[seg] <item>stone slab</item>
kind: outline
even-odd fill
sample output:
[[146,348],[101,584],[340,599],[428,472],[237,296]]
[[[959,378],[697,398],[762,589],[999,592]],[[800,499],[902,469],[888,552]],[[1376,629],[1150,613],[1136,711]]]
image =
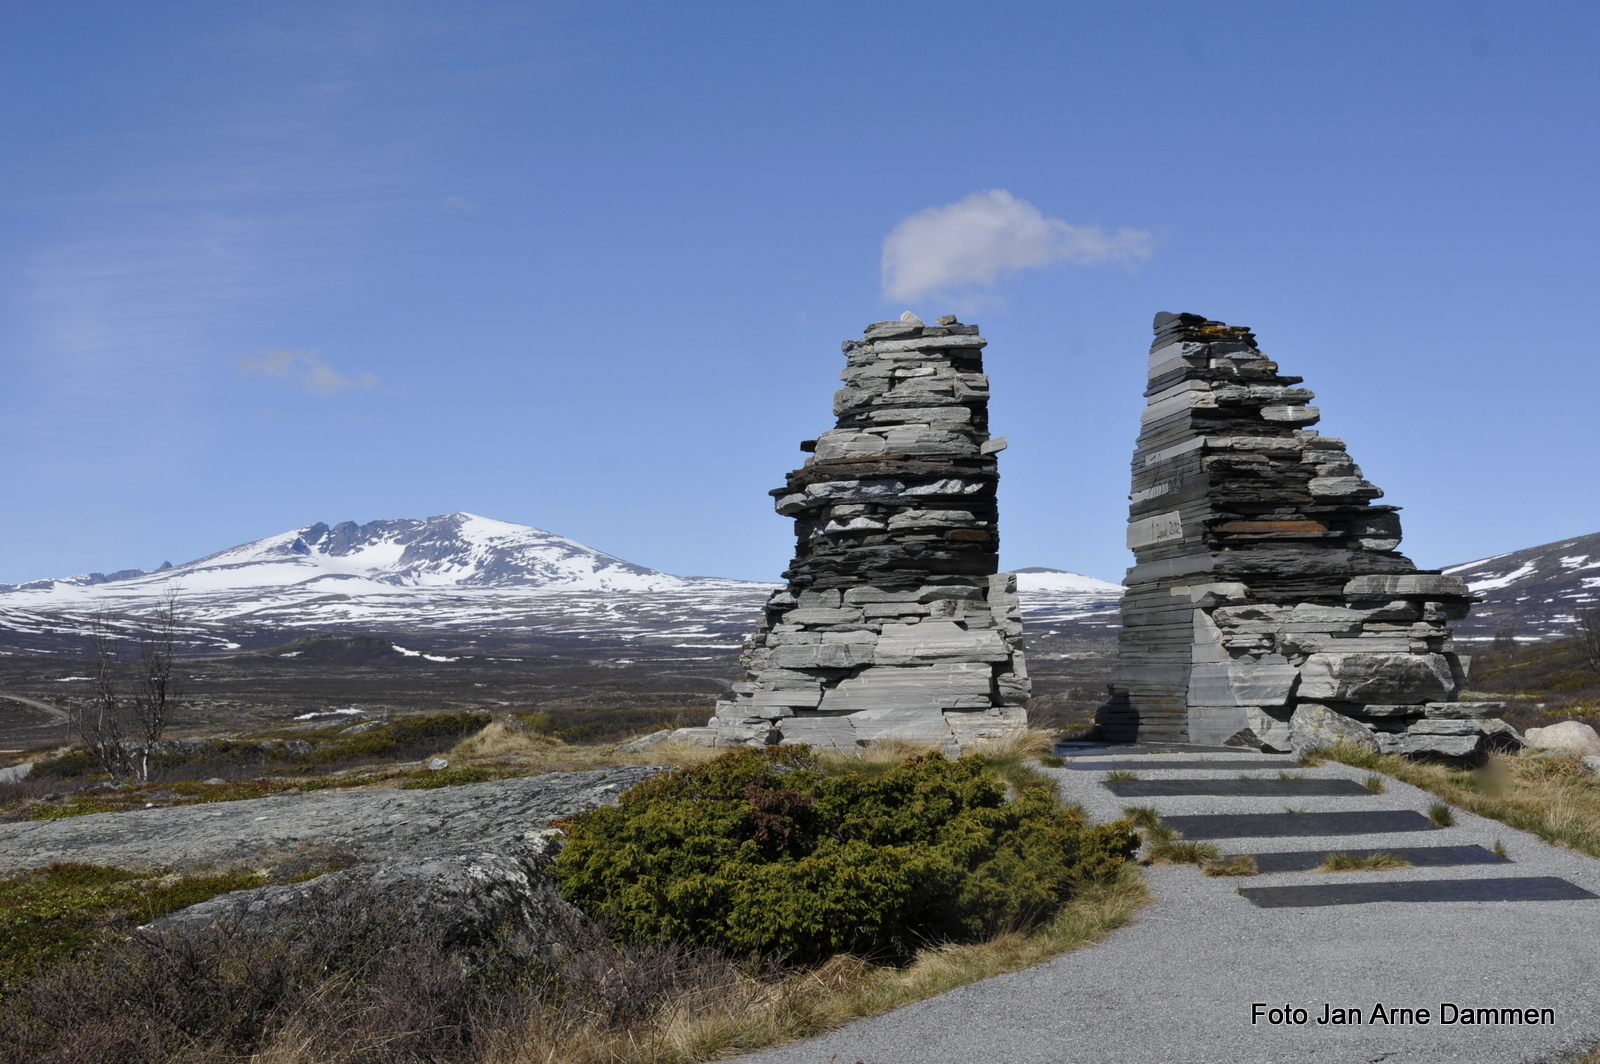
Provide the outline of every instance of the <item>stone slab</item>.
[[1177,779],[1104,781],[1103,786],[1119,797],[1129,798],[1185,795],[1231,797],[1285,797],[1326,796],[1375,797],[1374,793],[1355,781],[1342,779],[1237,779]]
[[1256,906],[1264,908],[1328,906],[1389,902],[1478,902],[1600,900],[1599,896],[1559,877],[1505,877],[1485,879],[1410,880],[1387,882],[1357,882],[1239,889],[1239,893]]
[[1064,766],[1069,769],[1084,771],[1214,770],[1219,771],[1252,771],[1296,768],[1296,763],[1289,759],[1270,759],[1263,757],[1258,759],[1214,760],[1173,760],[1169,762],[1133,761],[1084,761],[1068,758]]
[[1162,822],[1190,839],[1245,838],[1357,835],[1436,830],[1436,826],[1422,813],[1409,810],[1366,812],[1249,813],[1241,814],[1196,814],[1164,817]]

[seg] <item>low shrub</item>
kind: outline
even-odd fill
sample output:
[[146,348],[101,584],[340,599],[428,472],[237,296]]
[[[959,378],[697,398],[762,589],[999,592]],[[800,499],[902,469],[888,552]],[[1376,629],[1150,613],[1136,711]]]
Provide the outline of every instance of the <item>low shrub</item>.
[[426,775],[411,779],[402,785],[402,789],[412,790],[433,789],[488,781],[497,778],[497,774],[489,769],[470,767],[463,768],[451,768],[430,772]]
[[435,753],[461,737],[486,727],[493,720],[489,714],[468,712],[429,714],[396,718],[378,728],[319,745],[305,760],[317,764],[395,758]]
[[927,942],[970,941],[1004,928],[1026,929],[1055,912],[1079,884],[1115,875],[1139,845],[1138,836],[1121,825],[1089,826],[1079,813],[1061,808],[1051,788],[1030,786],[1008,801],[1005,785],[975,756],[951,762],[937,753],[912,758],[877,776],[823,774],[807,747],[743,749],[645,781],[624,795],[619,804],[586,813],[566,823],[569,839],[554,868],[565,897],[609,925],[617,941],[701,944],[800,963],[816,963],[841,952],[903,959]]

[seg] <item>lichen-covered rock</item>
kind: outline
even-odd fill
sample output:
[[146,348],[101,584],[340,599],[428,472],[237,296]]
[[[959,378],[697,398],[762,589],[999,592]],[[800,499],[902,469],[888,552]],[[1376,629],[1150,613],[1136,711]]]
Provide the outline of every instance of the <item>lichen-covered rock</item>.
[[1305,703],[1296,707],[1290,721],[1290,740],[1295,752],[1305,752],[1340,744],[1379,753],[1379,744],[1370,731],[1355,720],[1319,704]]
[[343,903],[375,908],[436,933],[444,945],[470,947],[492,941],[520,958],[550,963],[571,950],[574,942],[588,927],[584,915],[562,899],[547,870],[559,851],[560,832],[540,831],[488,850],[468,849],[416,861],[338,871],[305,882],[233,892],[182,910],[149,925],[153,930],[202,930],[218,924],[265,931],[291,933]]

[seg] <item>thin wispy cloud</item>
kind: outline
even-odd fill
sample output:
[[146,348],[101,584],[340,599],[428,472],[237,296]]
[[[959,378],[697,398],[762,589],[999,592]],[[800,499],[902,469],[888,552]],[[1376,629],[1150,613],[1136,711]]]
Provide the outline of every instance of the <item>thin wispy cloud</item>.
[[443,205],[446,210],[458,213],[475,213],[480,205],[456,196],[449,196],[444,199]]
[[1117,263],[1138,266],[1151,256],[1155,238],[1149,230],[1123,228],[1113,232],[1094,226],[1076,226],[1058,218],[1046,216],[1030,202],[1015,197],[1006,189],[974,192],[956,203],[927,209],[903,220],[884,240],[882,262],[883,295],[894,300],[911,300],[935,293],[949,294],[974,287],[992,288],[1002,274],[1064,262],[1082,265]]
[[374,375],[364,372],[351,377],[342,374],[317,356],[316,352],[273,349],[265,351],[259,358],[245,357],[237,360],[242,371],[248,374],[257,374],[285,382],[312,394],[329,397],[350,389],[376,390],[380,383]]

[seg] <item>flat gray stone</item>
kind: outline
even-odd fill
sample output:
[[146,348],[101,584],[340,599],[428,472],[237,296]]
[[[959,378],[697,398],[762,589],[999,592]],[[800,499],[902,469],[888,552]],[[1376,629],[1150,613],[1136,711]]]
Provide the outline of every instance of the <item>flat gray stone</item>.
[[1600,900],[1600,896],[1558,877],[1500,877],[1481,879],[1412,880],[1389,882],[1353,882],[1273,887],[1247,887],[1238,889],[1241,895],[1258,907],[1296,907],[1368,904],[1384,902],[1484,902]]

